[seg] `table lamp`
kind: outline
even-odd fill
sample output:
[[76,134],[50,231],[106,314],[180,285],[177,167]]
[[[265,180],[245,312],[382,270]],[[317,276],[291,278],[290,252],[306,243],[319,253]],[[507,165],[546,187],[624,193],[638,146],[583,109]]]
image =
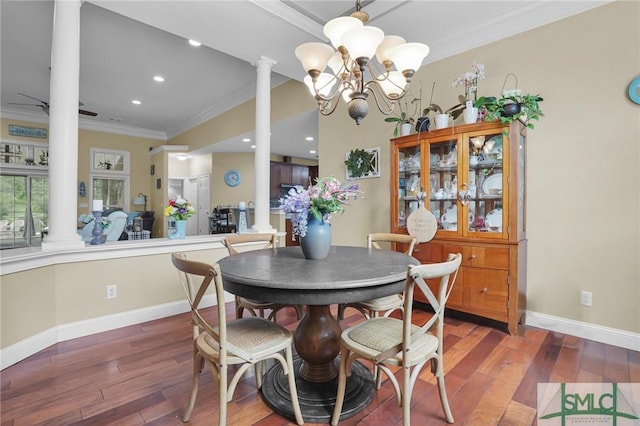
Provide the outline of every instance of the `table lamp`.
[[133,200],[133,205],[144,205],[144,210],[142,211],[146,211],[147,197],[145,194],[141,193],[139,193],[138,196],[134,197]]

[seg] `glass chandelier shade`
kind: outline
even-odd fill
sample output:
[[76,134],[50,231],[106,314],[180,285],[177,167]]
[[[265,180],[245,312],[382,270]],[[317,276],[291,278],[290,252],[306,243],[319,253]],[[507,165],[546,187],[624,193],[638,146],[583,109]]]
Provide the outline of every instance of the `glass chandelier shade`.
[[[386,116],[393,111],[396,101],[405,96],[407,85],[429,52],[429,47],[422,43],[408,43],[400,36],[390,35],[386,36],[382,30],[376,27],[365,25],[369,15],[360,10],[360,1],[356,0],[356,11],[350,16],[331,19],[324,27],[324,33],[330,41],[333,48],[327,44],[315,42],[302,44],[296,48],[295,53],[308,75],[303,80],[316,100],[321,114],[328,115],[334,112],[341,96],[347,102],[349,115],[359,124],[368,112],[367,98],[371,94],[379,111]],[[375,70],[383,68],[382,72]]]

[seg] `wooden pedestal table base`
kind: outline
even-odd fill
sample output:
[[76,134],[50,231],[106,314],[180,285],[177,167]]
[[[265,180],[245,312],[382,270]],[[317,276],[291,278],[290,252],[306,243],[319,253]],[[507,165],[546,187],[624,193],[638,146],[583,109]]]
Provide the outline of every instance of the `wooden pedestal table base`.
[[[298,396],[304,422],[321,423],[329,423],[335,404],[339,359],[341,327],[331,313],[327,304],[322,306],[308,306],[308,310],[294,333],[294,342],[298,355],[294,359],[294,366]],[[362,364],[355,362],[352,369],[352,375],[348,379],[341,419],[345,419],[354,415],[366,407],[374,397],[375,385],[371,372]],[[283,373],[281,365],[278,363],[268,370],[263,381],[262,391],[263,397],[268,406],[278,413],[290,419],[294,419],[287,378]]]

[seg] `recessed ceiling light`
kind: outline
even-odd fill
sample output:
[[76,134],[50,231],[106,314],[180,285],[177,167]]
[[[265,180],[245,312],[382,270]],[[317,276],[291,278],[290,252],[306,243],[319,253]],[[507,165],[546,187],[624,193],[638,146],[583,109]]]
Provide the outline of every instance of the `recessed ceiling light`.
[[165,80],[162,76],[158,75],[157,75],[153,77],[154,81],[159,82],[164,82]]
[[132,102],[131,100],[132,104],[139,105],[141,104],[141,101],[137,100],[132,100]]
[[304,139],[307,141],[313,141],[314,139],[313,137],[309,136]]
[[314,154],[317,152],[314,150],[310,150],[309,152],[310,154]]
[[252,140],[249,138],[244,138],[243,137],[242,142],[249,142]]
[[190,39],[189,42],[190,45],[196,47],[202,46],[201,45],[201,43],[195,40]]
[[256,145],[251,145],[251,148],[254,149],[256,148]]

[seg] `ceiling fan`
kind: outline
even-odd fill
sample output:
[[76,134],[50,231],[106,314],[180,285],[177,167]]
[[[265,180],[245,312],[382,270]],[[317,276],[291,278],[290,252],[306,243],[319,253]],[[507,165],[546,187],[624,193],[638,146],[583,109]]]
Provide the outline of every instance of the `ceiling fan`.
[[[7,104],[12,105],[35,106],[41,108],[49,116],[49,110],[50,106],[48,102],[42,100],[22,93],[16,93],[19,95],[24,96],[33,100],[40,102],[39,104],[14,103],[9,103]],[[97,113],[87,110],[79,109],[79,114],[95,117]],[[79,106],[85,105],[81,102],[79,102]]]

